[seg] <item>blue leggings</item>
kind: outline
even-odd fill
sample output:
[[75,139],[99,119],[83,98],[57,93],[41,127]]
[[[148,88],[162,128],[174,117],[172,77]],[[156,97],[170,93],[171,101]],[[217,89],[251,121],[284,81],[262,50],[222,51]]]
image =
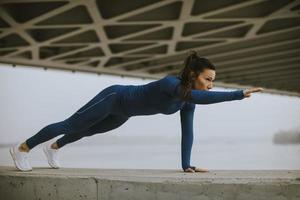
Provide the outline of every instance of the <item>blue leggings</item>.
[[102,90],[98,94],[71,116],[65,120],[56,123],[50,124],[41,129],[38,133],[26,140],[26,143],[30,149],[34,148],[35,146],[51,139],[59,135],[65,134],[64,136],[58,139],[56,142],[59,148],[67,144],[78,140],[85,136],[89,136],[93,135],[97,133],[103,133],[114,129],[120,126],[127,121],[130,117],[125,116],[120,113],[120,109],[118,96],[118,92],[122,86],[118,85],[112,85]]

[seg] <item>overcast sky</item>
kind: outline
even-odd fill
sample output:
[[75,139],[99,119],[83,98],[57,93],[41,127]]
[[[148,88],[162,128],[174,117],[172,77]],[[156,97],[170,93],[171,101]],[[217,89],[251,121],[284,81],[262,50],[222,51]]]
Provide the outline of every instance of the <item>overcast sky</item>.
[[[72,114],[103,89],[108,86],[114,84],[131,84],[133,85],[144,84],[154,80],[149,79],[123,78],[118,76],[100,75],[90,73],[65,71],[52,69],[44,70],[43,68],[27,67],[18,66],[14,68],[10,65],[0,64],[0,118],[0,143],[13,143],[27,138],[31,136],[48,124],[64,120]],[[234,138],[238,139],[263,138],[269,138],[276,132],[280,130],[286,130],[299,129],[300,109],[300,98],[278,95],[262,93],[255,93],[249,98],[239,101],[235,101],[206,105],[197,105],[194,120],[195,140],[202,139]],[[110,137],[114,135],[118,135],[125,138],[130,138],[139,136],[157,141],[156,136],[171,138],[180,137],[180,123],[179,112],[172,115],[167,115],[159,114],[148,116],[136,116],[131,118],[119,128],[112,131],[114,133]],[[226,90],[222,88],[215,88],[212,90]]]

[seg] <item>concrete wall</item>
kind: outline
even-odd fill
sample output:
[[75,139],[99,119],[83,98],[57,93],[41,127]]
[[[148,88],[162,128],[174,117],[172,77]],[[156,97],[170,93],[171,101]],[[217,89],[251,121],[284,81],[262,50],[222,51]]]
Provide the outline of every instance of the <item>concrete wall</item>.
[[0,167],[0,199],[6,200],[23,199],[21,200],[58,199],[87,199],[110,200],[117,200],[124,199],[128,200],[155,199],[172,200],[187,199],[191,200],[195,199],[208,200],[224,199],[228,200],[241,199],[272,200],[300,200],[300,170],[288,171],[279,170],[275,171],[264,170],[260,171],[222,171],[218,170],[207,173],[184,173],[179,170],[162,170],[104,169],[56,169],[39,168],[29,172],[19,172],[11,167]]

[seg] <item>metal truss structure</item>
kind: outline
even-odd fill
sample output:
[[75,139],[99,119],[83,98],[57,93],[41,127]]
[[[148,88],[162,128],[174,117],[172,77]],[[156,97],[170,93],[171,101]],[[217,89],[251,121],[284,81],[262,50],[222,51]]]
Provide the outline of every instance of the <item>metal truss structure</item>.
[[216,85],[238,87],[259,86],[267,88],[276,93],[293,94],[300,95],[300,14],[300,0],[294,0],[139,0],[0,0],[0,62],[7,63],[99,73],[103,73],[152,78],[159,78],[167,74],[177,74],[183,66],[184,60],[189,50],[197,50],[201,56],[209,58],[217,67]]

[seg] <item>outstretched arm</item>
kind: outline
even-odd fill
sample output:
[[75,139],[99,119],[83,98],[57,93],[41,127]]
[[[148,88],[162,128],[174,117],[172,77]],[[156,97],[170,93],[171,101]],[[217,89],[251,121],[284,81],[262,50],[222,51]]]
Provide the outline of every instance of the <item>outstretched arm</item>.
[[193,120],[194,116],[195,104],[188,103],[186,102],[183,108],[180,110],[181,126],[182,137],[181,138],[181,153],[182,169],[184,170],[190,167],[190,161],[191,153],[193,142]]
[[222,102],[226,101],[239,100],[243,99],[244,97],[244,95],[243,90],[229,91],[215,91],[197,90],[191,90],[191,99],[188,101],[195,104],[210,104]]
[[251,96],[251,93],[263,91],[263,88],[259,88],[261,87],[257,88],[252,88],[244,90],[228,91],[216,91],[196,90],[191,90],[191,98],[189,101],[189,102],[197,104],[209,104],[223,102],[225,101],[240,100]]

